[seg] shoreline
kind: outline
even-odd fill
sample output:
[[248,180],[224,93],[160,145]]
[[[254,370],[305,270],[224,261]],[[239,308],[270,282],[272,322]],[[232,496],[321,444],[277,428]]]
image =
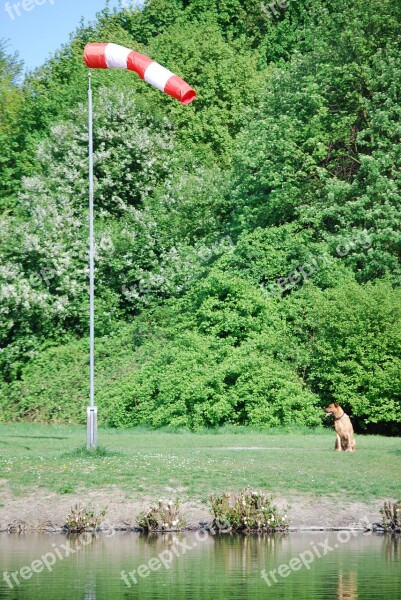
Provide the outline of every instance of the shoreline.
[[[110,530],[130,532],[140,532],[135,518],[143,511],[155,504],[155,496],[128,493],[115,486],[96,490],[82,489],[73,494],[62,495],[40,488],[18,497],[8,489],[0,492],[0,532],[50,532],[59,533],[65,531],[66,516],[74,505],[91,506],[98,512],[103,508],[107,508],[100,531]],[[289,526],[286,532],[361,530],[381,522],[380,509],[387,498],[373,499],[369,502],[362,502],[356,499],[339,496],[327,496],[299,495],[294,492],[284,496],[273,495],[273,502],[281,512],[288,514]],[[177,489],[176,493],[169,492],[169,497],[180,499],[180,517],[185,524],[180,531],[197,531],[206,528],[214,519],[209,505],[190,498],[181,498]]]
[[344,531],[372,533],[381,535],[388,533],[400,533],[387,531],[377,523],[373,523],[371,527],[349,527],[345,526],[337,527],[324,527],[320,526],[298,527],[291,527],[269,531],[265,530],[231,531],[226,530],[218,531],[212,531],[211,527],[200,525],[196,527],[183,527],[179,529],[169,529],[145,531],[137,527],[115,527],[111,526],[94,529],[87,529],[80,531],[70,531],[64,527],[38,527],[26,525],[22,523],[11,524],[7,529],[0,529],[0,534],[18,535],[27,534],[58,534],[79,536],[85,534],[110,534],[110,532],[117,533],[132,533],[149,536],[154,535],[158,535],[184,533],[193,533],[202,531],[211,535],[231,536],[236,535],[242,536],[253,535],[278,535],[276,534],[286,535],[292,533],[325,532],[337,532]]
[[[138,529],[130,529],[126,528],[110,529],[84,530],[80,532],[71,532],[64,529],[48,529],[26,528],[20,530],[8,529],[0,530],[0,534],[15,535],[44,534],[49,535],[70,535],[79,536],[85,534],[90,534],[94,535],[101,534],[105,534],[111,531],[118,533],[131,533],[141,535],[150,535],[179,534],[194,533],[199,531],[203,531],[211,535],[210,531],[206,528],[199,527],[192,529],[185,528],[177,530],[155,530],[151,532],[145,532]],[[368,532],[382,535],[389,532],[379,529],[347,528],[348,527],[336,528],[327,528],[311,527],[309,528],[290,528],[284,531],[254,531],[256,530],[238,532],[232,531],[221,532],[217,534],[223,536],[227,535],[234,536],[263,535],[271,536],[271,535],[295,533],[322,532],[332,532],[349,531]]]

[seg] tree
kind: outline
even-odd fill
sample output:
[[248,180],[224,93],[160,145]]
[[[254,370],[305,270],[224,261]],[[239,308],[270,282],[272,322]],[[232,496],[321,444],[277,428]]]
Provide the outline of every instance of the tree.
[[18,120],[22,99],[20,81],[23,65],[17,53],[11,55],[7,53],[7,44],[6,40],[0,40],[0,155],[0,211],[11,205],[11,202],[20,186],[21,170],[18,154],[21,150],[21,132]]

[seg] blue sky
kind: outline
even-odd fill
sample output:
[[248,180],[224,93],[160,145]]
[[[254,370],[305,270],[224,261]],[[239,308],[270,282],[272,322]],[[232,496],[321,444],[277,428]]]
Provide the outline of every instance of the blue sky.
[[[106,6],[106,0],[0,0],[0,38],[6,38],[9,42],[7,50],[11,53],[17,50],[25,63],[25,67],[30,69],[41,65],[48,56],[58,49],[61,44],[68,42],[70,33],[79,25],[80,18],[84,17],[86,22],[93,20],[98,12]],[[123,6],[141,3],[130,0],[123,0]],[[118,0],[110,0],[109,4],[111,8],[119,4]]]

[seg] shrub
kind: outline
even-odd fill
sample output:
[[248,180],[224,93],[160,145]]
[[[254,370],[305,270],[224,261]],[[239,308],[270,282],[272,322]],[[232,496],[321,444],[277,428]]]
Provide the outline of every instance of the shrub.
[[336,401],[353,415],[359,428],[365,428],[368,424],[399,434],[401,417],[401,376],[401,291],[386,280],[362,285],[350,281],[348,285],[322,291],[311,285],[299,295],[299,302],[295,297],[287,302],[288,314],[292,310],[293,323],[291,327],[302,343],[306,358],[306,383],[311,390],[322,398],[322,403]]
[[389,502],[385,502],[383,507],[380,511],[382,518],[382,526],[385,531],[401,533],[401,500],[393,503]]
[[[62,346],[46,348],[25,367],[20,380],[8,385],[0,383],[0,420],[23,419],[39,422],[56,423],[85,423],[89,392],[88,344],[86,339],[73,341]],[[122,401],[118,392],[126,376],[135,370],[132,342],[132,327],[122,324],[109,335],[96,339],[96,384],[97,404],[99,408],[100,424],[124,424],[124,417],[119,418],[119,405]]]
[[59,494],[67,494],[72,493],[75,491],[75,487],[71,484],[64,484],[57,490]]
[[224,531],[233,531],[237,532],[248,531],[283,531],[288,529],[289,521],[286,514],[281,515],[276,506],[272,504],[272,498],[261,492],[245,489],[237,494],[226,494],[211,497],[211,504],[214,515],[214,519],[212,523],[212,529],[216,529],[221,532]]
[[86,531],[97,531],[100,527],[103,519],[108,509],[104,508],[98,513],[92,506],[81,506],[80,504],[76,504],[71,509],[66,518],[65,529],[71,533],[80,533]]
[[157,507],[152,507],[147,511],[142,512],[138,515],[137,520],[138,525],[144,532],[159,531],[169,531],[173,530],[178,531],[186,524],[181,519],[179,513],[179,501],[174,501],[176,502],[159,500]]

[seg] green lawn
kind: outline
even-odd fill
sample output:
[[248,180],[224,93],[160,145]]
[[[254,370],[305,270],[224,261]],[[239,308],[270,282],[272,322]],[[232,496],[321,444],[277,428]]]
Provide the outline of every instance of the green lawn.
[[182,497],[206,501],[212,492],[236,491],[246,486],[286,495],[291,502],[291,493],[309,493],[317,495],[341,494],[347,498],[368,501],[375,498],[400,498],[401,448],[400,438],[388,438],[380,436],[357,436],[357,451],[353,453],[334,453],[334,432],[329,430],[261,433],[248,430],[207,433],[172,433],[139,429],[129,430],[99,430],[99,440],[105,451],[101,456],[87,456],[85,451],[80,451],[85,441],[85,427],[50,426],[27,424],[0,425],[0,480],[6,480],[14,494],[22,494],[38,487],[65,493],[88,487],[92,489],[116,485],[129,492],[159,497],[167,486],[180,489]]

